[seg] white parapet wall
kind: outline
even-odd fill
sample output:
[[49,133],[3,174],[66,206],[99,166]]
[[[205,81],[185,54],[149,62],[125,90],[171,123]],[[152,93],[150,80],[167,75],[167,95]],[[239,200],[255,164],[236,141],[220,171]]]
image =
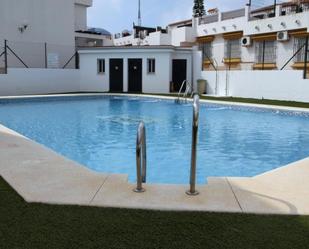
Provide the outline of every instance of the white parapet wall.
[[[81,87],[80,72],[79,70],[71,69],[29,69],[13,68],[8,70],[8,74],[0,74],[0,96],[14,96],[23,95],[44,94],[61,93],[80,92]],[[86,90],[86,87],[83,87],[83,90]]]
[[309,79],[303,79],[303,72],[294,70],[285,70],[281,71],[218,71],[217,73],[214,71],[202,71],[202,78],[208,81],[207,93],[214,95],[261,99],[270,99],[292,101],[309,102]]

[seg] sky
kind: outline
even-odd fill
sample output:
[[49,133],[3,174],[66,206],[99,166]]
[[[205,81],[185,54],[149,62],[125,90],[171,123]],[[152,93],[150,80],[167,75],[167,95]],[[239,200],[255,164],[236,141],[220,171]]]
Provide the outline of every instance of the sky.
[[[131,30],[134,21],[137,25],[137,18],[138,0],[93,0],[93,7],[88,8],[88,26],[104,28],[112,33],[116,33],[121,32],[126,29]],[[181,20],[187,19],[192,17],[193,0],[141,0],[142,10],[142,24],[145,26],[155,27],[160,26],[164,27],[171,23]],[[221,10],[231,10],[243,7],[249,0],[205,0],[205,8],[207,9],[217,7]],[[266,0],[258,0],[262,2]]]

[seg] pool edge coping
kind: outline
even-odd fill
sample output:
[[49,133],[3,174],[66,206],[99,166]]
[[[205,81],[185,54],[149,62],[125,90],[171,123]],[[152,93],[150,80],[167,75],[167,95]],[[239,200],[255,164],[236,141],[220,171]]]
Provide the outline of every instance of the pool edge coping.
[[[68,97],[79,97],[94,96],[92,97],[99,96],[114,96],[133,97],[162,99],[171,100],[175,100],[178,98],[174,96],[165,96],[158,94],[159,95],[151,94],[141,94],[119,93],[64,93],[59,94],[52,94],[32,95],[10,96],[0,96],[0,100],[29,99],[42,98],[47,97],[45,98]],[[309,113],[309,108],[299,107],[287,106],[277,105],[259,104],[229,101],[201,99],[200,100],[201,103],[207,103],[218,104],[228,106],[232,106],[251,107],[264,109],[277,110],[287,111],[304,112]],[[187,98],[187,102],[192,102],[192,99]]]
[[[300,161],[294,162],[288,165],[285,165],[273,170],[264,173],[250,178],[246,178],[242,177],[241,178],[231,177],[218,177],[212,179],[226,179],[231,191],[234,196],[237,203],[241,202],[238,198],[238,194],[234,188],[235,183],[237,186],[237,181],[244,181],[249,180],[254,181],[264,176],[268,176],[274,173],[276,174],[283,169],[290,168],[291,165],[297,164],[306,160],[309,160],[309,157]],[[92,200],[94,200],[107,179],[116,177],[122,174],[112,174],[100,173],[92,170],[78,163],[60,155],[56,152],[43,145],[38,143],[23,135],[5,126],[0,124],[0,131],[6,130],[8,132],[23,139],[27,140],[31,143],[37,144],[48,150],[52,151],[56,154],[71,161],[75,164],[79,165],[95,174],[102,176],[106,176],[106,178],[94,196]],[[143,209],[160,210],[189,211],[207,211],[216,212],[216,210],[201,210],[192,208],[192,210],[188,207],[183,209],[179,208],[168,208],[164,205],[160,207],[143,207],[136,205],[130,205],[126,207],[128,208]],[[250,210],[243,210],[242,206],[243,205],[239,204],[240,210],[236,211],[235,209],[229,210],[223,210],[219,208],[217,212],[232,212],[238,213],[271,214],[288,214],[283,212],[274,212],[274,210],[267,212],[263,211],[259,212],[250,212]],[[147,187],[155,188],[159,186],[170,187],[175,187],[175,185],[157,184],[148,184]],[[145,95],[109,94],[100,94],[98,95],[129,96],[146,97]],[[118,207],[127,208],[123,206],[111,205],[104,205],[104,207],[113,207],[120,208]],[[127,181],[123,183],[131,188],[135,185]],[[165,99],[175,99],[175,97],[164,97],[160,96],[160,98]],[[203,102],[209,102],[213,103],[218,101],[213,101],[203,100]],[[177,185],[177,187],[183,189],[185,185]],[[85,94],[92,96],[96,96],[99,94]],[[149,95],[149,97],[153,98],[157,98],[157,96]],[[56,95],[60,97],[67,96],[61,94],[62,95]],[[249,105],[241,103],[241,105],[249,106]],[[70,96],[77,96],[79,95],[73,94]],[[56,203],[50,202],[53,204],[62,204],[60,203]],[[305,214],[309,214],[309,209],[308,212],[303,213]],[[43,97],[41,95],[34,97]],[[90,201],[89,205],[93,206]],[[202,186],[207,187],[207,184]],[[83,94],[79,96],[86,96]],[[64,203],[69,205],[71,203]],[[274,107],[278,110],[277,106]],[[54,97],[50,95],[46,96]]]

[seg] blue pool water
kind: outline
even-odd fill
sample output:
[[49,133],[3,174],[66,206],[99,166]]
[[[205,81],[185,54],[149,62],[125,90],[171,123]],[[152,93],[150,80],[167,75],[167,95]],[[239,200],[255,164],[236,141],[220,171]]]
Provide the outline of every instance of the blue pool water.
[[[69,97],[65,98],[56,98],[0,101],[0,123],[50,148],[63,155],[99,172],[120,173],[128,174],[131,182],[136,180],[135,156],[136,134],[138,123],[143,120],[147,128],[148,168],[147,181],[151,183],[188,183],[189,176],[192,120],[192,104],[180,105],[168,100],[125,97]],[[203,104],[201,107],[199,136],[197,178],[199,183],[206,183],[206,177],[213,176],[253,176],[309,156],[309,119],[308,114],[243,107],[234,107],[223,105]]]

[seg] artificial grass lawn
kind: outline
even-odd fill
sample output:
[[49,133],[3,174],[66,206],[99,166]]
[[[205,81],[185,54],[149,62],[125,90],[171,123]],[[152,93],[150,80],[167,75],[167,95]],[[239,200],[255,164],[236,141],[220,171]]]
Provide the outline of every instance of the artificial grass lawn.
[[[204,96],[200,96],[200,99],[209,100],[220,101],[229,102],[233,102],[246,103],[253,104],[270,105],[292,107],[309,108],[309,103],[304,102],[286,101],[279,100],[263,99],[244,98],[234,97],[220,97]],[[152,95],[177,97],[179,95],[175,94],[150,94]]]
[[309,217],[273,216],[265,216],[187,212],[164,212],[99,208],[71,206],[56,206],[40,204],[28,204],[7,185],[0,176],[0,248],[25,248],[29,249],[36,248],[143,248],[160,248],[179,249],[190,248],[194,249],[203,248],[238,248],[253,249],[258,248],[269,249],[273,248],[288,249],[309,248]]

